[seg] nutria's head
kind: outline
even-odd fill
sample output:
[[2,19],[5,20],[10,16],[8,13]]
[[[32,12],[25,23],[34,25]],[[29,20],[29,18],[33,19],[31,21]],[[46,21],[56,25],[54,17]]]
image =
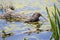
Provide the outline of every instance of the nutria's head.
[[24,22],[28,23],[31,22],[35,22],[39,21],[39,17],[42,16],[40,13],[36,12],[30,17],[28,18],[30,19],[26,19],[28,20]]
[[9,5],[8,8],[11,8],[9,9],[14,10],[14,7],[11,5]]
[[36,12],[32,15],[32,17],[36,17],[38,18],[43,15],[39,14],[41,13]]

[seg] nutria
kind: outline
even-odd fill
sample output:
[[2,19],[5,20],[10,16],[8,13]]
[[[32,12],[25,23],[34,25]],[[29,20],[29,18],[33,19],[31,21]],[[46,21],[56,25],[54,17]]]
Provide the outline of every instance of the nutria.
[[34,22],[39,21],[39,16],[40,18],[41,14],[37,12],[35,13],[30,17],[27,18],[25,22],[27,23],[28,22]]

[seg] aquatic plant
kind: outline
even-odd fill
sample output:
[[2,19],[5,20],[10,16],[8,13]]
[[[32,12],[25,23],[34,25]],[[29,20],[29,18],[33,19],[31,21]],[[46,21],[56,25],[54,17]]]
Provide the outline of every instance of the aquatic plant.
[[57,8],[55,4],[54,5],[54,9],[52,13],[51,11],[52,15],[52,18],[50,15],[49,10],[46,6],[47,15],[48,13],[48,18],[49,18],[52,30],[52,34],[50,40],[54,39],[55,40],[60,40],[60,12],[58,8]]

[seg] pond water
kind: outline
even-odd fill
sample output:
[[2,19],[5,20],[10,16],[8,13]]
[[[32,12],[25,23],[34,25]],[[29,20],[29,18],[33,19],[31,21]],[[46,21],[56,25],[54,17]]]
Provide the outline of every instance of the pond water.
[[[49,11],[53,11],[55,9],[53,7],[54,4],[56,4],[57,7],[60,9],[60,1],[59,0],[32,0],[32,1],[31,0],[18,0],[18,1],[17,0],[6,0],[6,1],[5,0],[2,1],[2,0],[0,0],[0,4],[4,4],[4,6],[10,4],[10,3],[14,3],[12,4],[15,8],[14,12],[16,12],[16,13],[25,13],[22,15],[31,16],[34,12],[38,12],[41,13],[45,18],[48,19],[48,17],[47,17],[46,9],[45,8],[46,8],[46,6],[49,8]],[[33,29],[34,28],[34,26],[32,26],[30,24],[27,24],[22,22],[8,22],[5,20],[0,19],[0,35],[2,30],[5,30],[6,33],[10,33],[10,32],[15,33],[15,35],[6,38],[6,40],[23,40],[24,38],[27,38],[28,40],[49,40],[52,33],[51,31],[42,31],[38,34],[37,33],[31,33],[29,36],[28,34],[21,34],[21,32],[23,32],[23,31],[28,31],[28,30],[30,28],[30,29]],[[44,30],[51,29],[50,23],[46,21],[46,22],[44,22],[44,24],[41,27],[40,29]],[[45,21],[44,18],[41,17],[39,18],[40,19],[40,21]],[[3,12],[2,10],[0,10],[0,14],[2,14]],[[2,38],[0,37],[0,40],[2,40]],[[5,2],[6,4],[4,4]],[[52,14],[50,13],[50,14]],[[4,3],[3,2],[4,2]]]
[[[7,22],[4,20],[0,19],[0,30],[4,30],[7,32],[5,33],[7,33],[11,32],[16,33],[16,34],[10,37],[7,37],[6,40],[23,40],[24,38],[28,38],[28,40],[49,40],[52,33],[49,31],[40,32],[39,34],[33,33],[30,34],[32,35],[24,34],[19,34],[20,32],[28,30],[28,28],[31,28],[31,26],[29,27],[30,26],[24,23],[18,22],[13,22],[9,23],[11,22]],[[2,11],[0,9],[0,14],[2,14]],[[2,40],[1,36],[0,39],[1,40]],[[46,25],[46,23],[44,24]],[[44,28],[44,27],[43,26],[43,28]],[[46,27],[46,28],[47,28],[48,27]],[[0,32],[1,34],[1,31]]]

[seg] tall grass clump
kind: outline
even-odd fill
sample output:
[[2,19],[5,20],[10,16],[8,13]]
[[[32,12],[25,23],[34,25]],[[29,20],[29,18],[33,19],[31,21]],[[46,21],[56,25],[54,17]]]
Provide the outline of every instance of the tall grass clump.
[[49,10],[46,6],[47,15],[48,13],[48,18],[49,18],[52,30],[52,34],[50,40],[60,40],[60,12],[58,8],[54,5],[54,10],[50,13],[52,13],[52,18],[50,15]]

